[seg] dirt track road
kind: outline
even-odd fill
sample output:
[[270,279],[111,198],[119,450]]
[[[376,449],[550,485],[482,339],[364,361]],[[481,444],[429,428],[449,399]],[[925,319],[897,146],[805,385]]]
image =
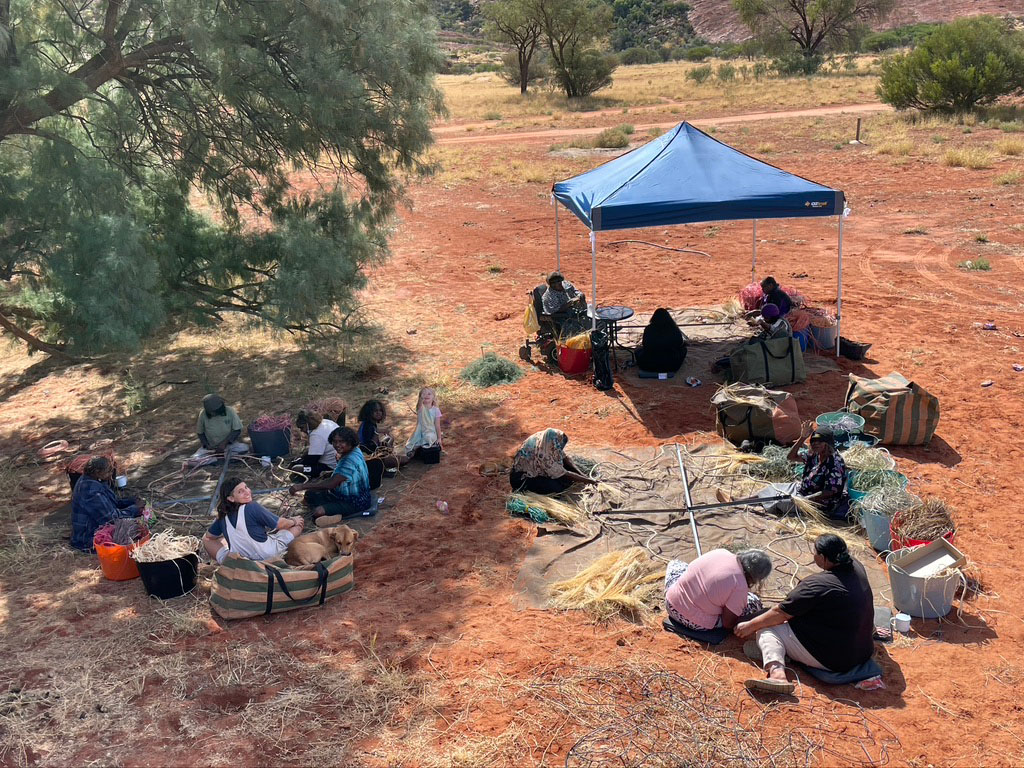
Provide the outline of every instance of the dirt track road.
[[[499,143],[514,140],[519,142],[540,141],[596,134],[604,130],[607,126],[580,128],[554,129],[539,131],[512,132],[465,135],[466,131],[492,127],[494,123],[475,123],[456,126],[445,126],[434,129],[437,144],[444,145],[490,143]],[[705,118],[696,118],[688,121],[696,127],[759,121],[841,114],[865,114],[892,110],[886,105],[876,102],[849,105],[829,106],[808,109],[760,112]],[[635,125],[635,130],[641,132],[655,128],[666,129],[678,124],[678,120]],[[611,114],[621,114],[621,110],[606,110],[589,114],[596,116]],[[669,109],[670,104],[642,108],[646,110]],[[463,135],[450,135],[460,130]]]

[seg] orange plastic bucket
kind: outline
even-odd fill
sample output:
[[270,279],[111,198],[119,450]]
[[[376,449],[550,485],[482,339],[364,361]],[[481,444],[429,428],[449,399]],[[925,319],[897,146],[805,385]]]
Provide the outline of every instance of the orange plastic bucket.
[[122,581],[134,579],[139,577],[139,572],[135,560],[130,557],[130,552],[136,547],[146,542],[151,537],[147,534],[143,539],[129,546],[100,544],[94,544],[98,557],[102,573],[106,579],[114,581]]
[[559,367],[562,372],[568,374],[580,374],[586,372],[590,367],[592,359],[592,353],[591,349],[575,349],[567,347],[559,347]]

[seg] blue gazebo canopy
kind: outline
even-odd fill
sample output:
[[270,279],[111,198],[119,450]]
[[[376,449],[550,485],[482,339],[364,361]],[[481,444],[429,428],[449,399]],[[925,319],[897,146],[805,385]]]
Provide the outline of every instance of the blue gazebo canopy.
[[840,215],[844,208],[844,193],[813,182],[751,157],[722,143],[684,121],[653,141],[592,170],[553,186],[554,199],[568,207],[592,232],[722,220],[745,220]]

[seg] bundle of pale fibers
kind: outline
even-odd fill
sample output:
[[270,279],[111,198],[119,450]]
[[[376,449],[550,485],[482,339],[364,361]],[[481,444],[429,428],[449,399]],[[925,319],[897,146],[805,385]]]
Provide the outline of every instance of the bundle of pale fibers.
[[606,554],[572,578],[552,584],[550,606],[559,609],[582,610],[599,620],[605,620],[619,614],[649,622],[651,614],[646,602],[658,591],[663,575],[662,566],[651,561],[644,548],[635,547],[629,549]]

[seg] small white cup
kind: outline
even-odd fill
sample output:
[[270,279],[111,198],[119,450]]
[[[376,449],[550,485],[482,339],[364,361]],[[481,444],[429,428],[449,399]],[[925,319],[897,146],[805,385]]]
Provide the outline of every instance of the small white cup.
[[900,613],[892,617],[891,624],[895,632],[896,631],[905,634],[910,631],[911,623],[911,618],[908,614]]
[[128,478],[127,479],[127,475],[118,475],[115,479],[116,487],[121,488],[126,487]]

